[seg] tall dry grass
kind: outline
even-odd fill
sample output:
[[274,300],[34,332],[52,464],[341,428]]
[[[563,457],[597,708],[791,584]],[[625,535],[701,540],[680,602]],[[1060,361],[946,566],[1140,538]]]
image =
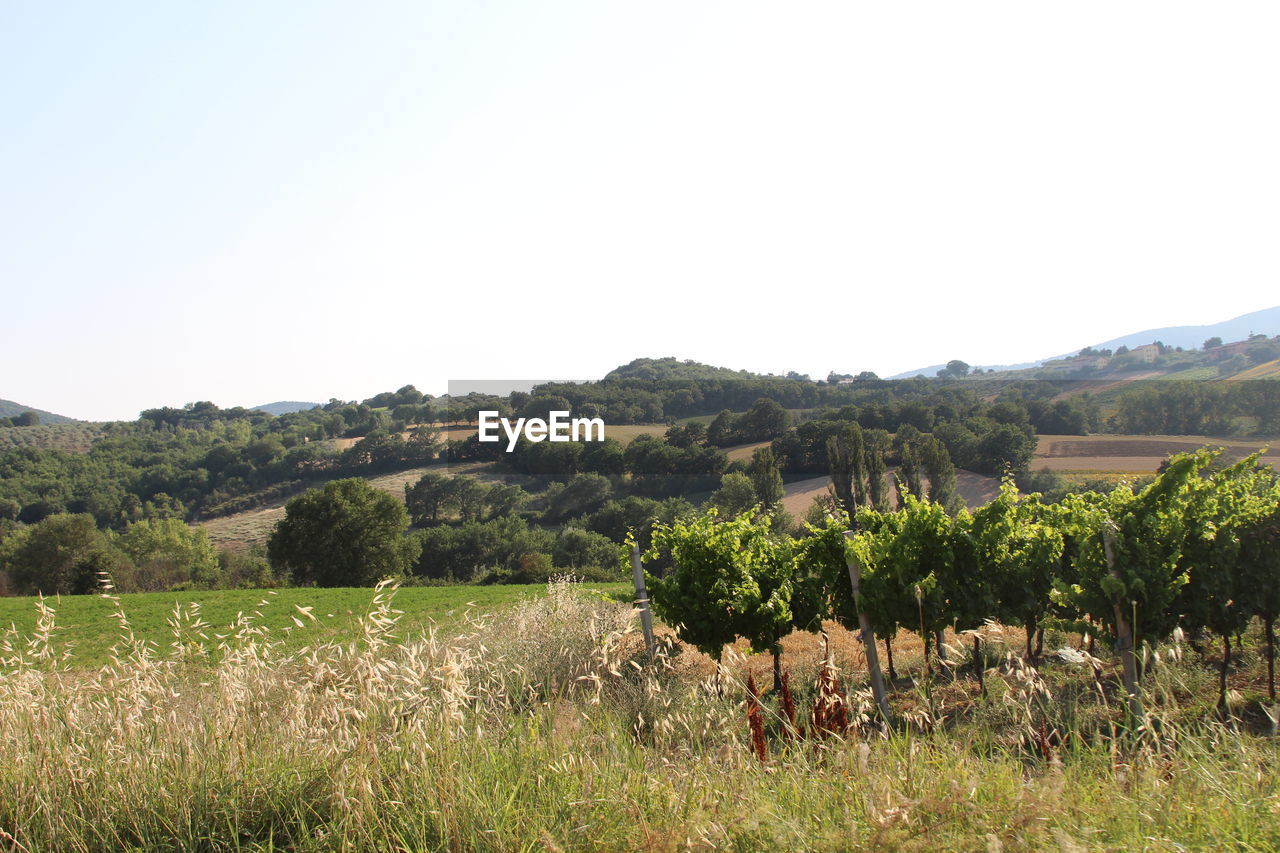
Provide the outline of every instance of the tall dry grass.
[[[1091,698],[1089,677],[1070,715],[1041,673],[1010,654],[988,671],[989,694],[962,724],[946,697],[921,687],[894,697],[909,725],[891,732],[880,729],[862,690],[848,693],[853,727],[841,735],[801,739],[788,734],[771,699],[761,701],[770,755],[762,764],[750,749],[741,661],[730,658],[722,681],[689,677],[670,641],[651,659],[636,636],[630,609],[559,580],[542,596],[495,615],[471,614],[462,630],[401,638],[393,587],[378,588],[355,640],[291,651],[247,614],[225,631],[206,624],[195,606],[171,614],[171,641],[163,647],[136,639],[123,609],[115,610],[119,637],[108,664],[94,671],[72,670],[58,642],[57,613],[42,601],[35,631],[0,641],[0,850],[369,850],[982,849],[1273,849],[1280,845],[1276,742],[1218,722],[1192,725],[1177,718],[1180,693],[1197,689],[1179,681],[1180,661],[1169,661],[1152,685],[1163,693],[1148,735],[1109,736],[1110,697]],[[306,630],[312,614],[298,607],[297,630]]]

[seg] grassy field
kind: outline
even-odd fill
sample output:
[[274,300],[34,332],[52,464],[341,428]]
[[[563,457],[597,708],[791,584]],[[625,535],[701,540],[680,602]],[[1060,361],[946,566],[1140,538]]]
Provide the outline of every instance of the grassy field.
[[1115,688],[1116,661],[1078,651],[1079,636],[1052,634],[1045,657],[1031,665],[1015,654],[1022,636],[993,625],[986,626],[986,693],[966,669],[967,638],[948,640],[946,672],[926,678],[918,639],[899,634],[889,729],[870,718],[857,642],[833,627],[830,657],[839,688],[820,707],[847,715],[814,728],[815,678],[824,656],[818,639],[796,634],[785,645],[796,723],[771,691],[760,700],[761,738],[749,734],[746,680],[767,673],[767,657],[728,650],[720,679],[704,656],[666,644],[653,659],[644,654],[628,607],[563,585],[505,608],[497,618],[459,622],[419,641],[400,642],[404,591],[374,609],[352,642],[291,652],[276,631],[235,631],[220,659],[161,657],[138,645],[97,671],[59,669],[38,632],[19,654],[0,654],[0,849],[17,851],[628,850],[1273,850],[1280,846],[1280,741],[1268,733],[1257,695],[1259,654],[1251,631],[1233,677],[1231,715],[1215,718],[1213,662],[1177,645],[1159,650],[1161,665],[1146,676],[1149,725],[1127,728]]
[[[360,620],[368,614],[375,593],[367,588],[290,588],[275,590],[233,590],[132,594],[118,596],[135,636],[164,654],[176,643],[198,638],[212,649],[234,632],[240,619],[282,640],[282,648],[291,649],[327,642],[348,642],[361,634]],[[546,585],[495,585],[477,586],[409,587],[396,591],[395,607],[402,611],[398,633],[404,640],[421,634],[431,626],[455,628],[470,615],[494,612],[545,593]],[[55,643],[60,655],[69,651],[68,666],[93,668],[107,662],[111,647],[121,636],[114,614],[115,602],[95,594],[44,599],[56,621]],[[39,600],[31,597],[0,598],[0,629],[12,637],[29,637],[36,628]],[[606,595],[624,590],[625,585],[596,585]],[[196,617],[208,627],[192,628]],[[303,610],[308,608],[314,619],[307,617]]]

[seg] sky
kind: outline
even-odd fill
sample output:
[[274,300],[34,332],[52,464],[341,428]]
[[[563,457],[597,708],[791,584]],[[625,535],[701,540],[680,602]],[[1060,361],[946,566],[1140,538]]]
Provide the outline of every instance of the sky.
[[1031,361],[1146,328],[1215,322],[1280,303],[1280,124],[1275,81],[1280,79],[1280,6],[1272,2],[882,3],[323,2],[107,3],[0,3],[0,397],[83,419],[133,419],[141,409],[210,399],[223,407],[289,400],[361,399],[408,384],[439,395],[451,380],[598,376],[637,357],[669,355],[759,372],[896,372],[958,358],[976,365]]

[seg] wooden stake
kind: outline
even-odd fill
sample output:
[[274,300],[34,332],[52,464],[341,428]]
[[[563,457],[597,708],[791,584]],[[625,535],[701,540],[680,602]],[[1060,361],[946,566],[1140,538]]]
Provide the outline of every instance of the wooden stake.
[[[860,584],[861,578],[861,567],[856,557],[850,554],[848,559],[847,566],[851,582],[854,603],[858,616],[861,636],[869,669],[873,693],[885,724],[889,724],[890,716],[885,687],[880,667],[873,626],[869,617],[862,605]],[[846,531],[844,535],[849,539],[854,535],[852,531]]]
[[[1128,697],[1128,707],[1133,718],[1138,721],[1144,720],[1144,712],[1140,697],[1133,635],[1131,626],[1125,615],[1122,605],[1117,602],[1114,607],[1119,652],[1122,660],[1124,684]],[[1112,534],[1108,529],[1103,535],[1104,553],[1108,568],[1112,577],[1119,581],[1122,580],[1115,565],[1112,543]]]
[[652,656],[656,653],[656,643],[653,630],[652,617],[650,611],[650,604],[645,581],[645,577],[638,544],[633,543],[631,557],[633,569],[635,592],[635,605],[640,612],[642,626],[648,653]]

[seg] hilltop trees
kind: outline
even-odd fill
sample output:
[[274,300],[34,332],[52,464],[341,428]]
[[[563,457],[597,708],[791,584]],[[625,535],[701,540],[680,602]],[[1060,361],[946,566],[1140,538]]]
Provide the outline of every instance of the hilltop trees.
[[333,481],[292,500],[286,506],[286,517],[278,523],[268,542],[267,554],[274,568],[288,570],[297,583],[321,586],[368,586],[383,578],[405,574],[417,556],[418,542],[404,535],[409,525],[408,513],[398,501],[358,477]]

